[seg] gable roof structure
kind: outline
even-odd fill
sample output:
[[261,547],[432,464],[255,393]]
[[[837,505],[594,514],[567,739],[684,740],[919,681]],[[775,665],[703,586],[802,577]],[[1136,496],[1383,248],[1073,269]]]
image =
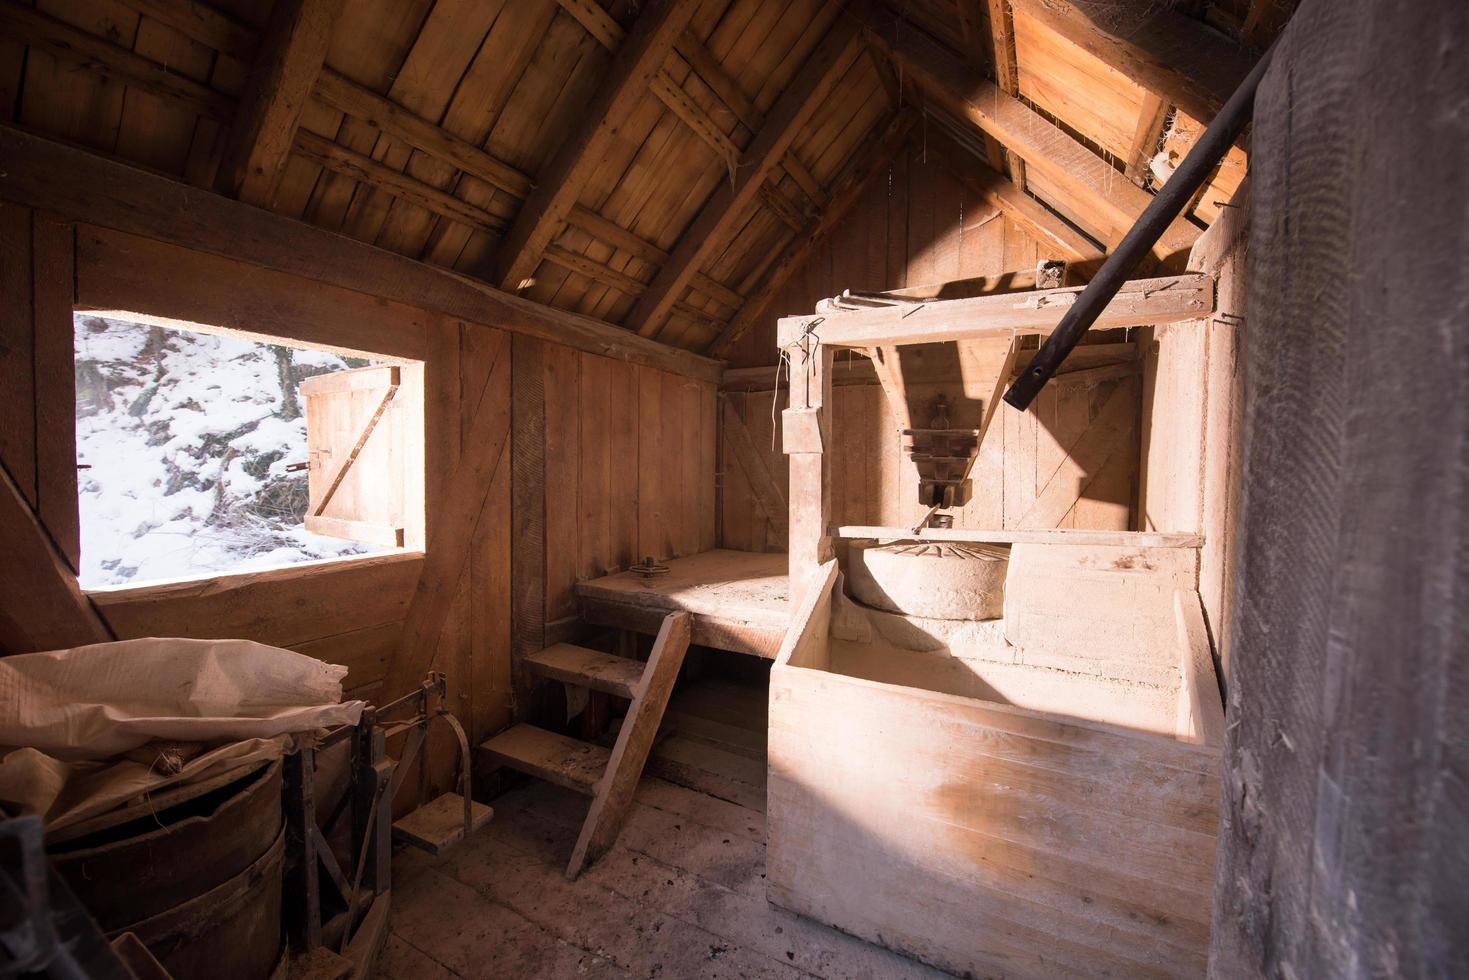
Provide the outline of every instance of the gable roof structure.
[[[1094,259],[1115,243],[1289,14],[1293,0],[1186,0],[1170,7],[1151,0],[641,0],[274,0],[35,0],[0,0],[0,103],[11,122],[488,283],[542,304],[590,316],[689,351],[719,355],[763,313],[764,303],[918,128],[947,132],[952,166],[1061,259]],[[1238,146],[1159,245],[1160,262],[1180,253],[1214,219],[1244,174],[1246,151]]]

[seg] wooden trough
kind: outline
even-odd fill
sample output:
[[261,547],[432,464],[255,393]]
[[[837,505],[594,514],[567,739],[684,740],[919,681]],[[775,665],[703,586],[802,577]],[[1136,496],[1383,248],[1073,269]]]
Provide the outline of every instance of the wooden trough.
[[[933,626],[912,620],[896,631],[890,615],[856,607],[842,594],[837,562],[829,560],[803,600],[772,670],[770,693],[768,895],[771,902],[959,975],[1019,977],[1096,976],[1201,976],[1207,961],[1218,811],[1222,709],[1199,613],[1192,549],[1015,545],[1004,620],[964,634],[932,635],[931,650],[910,640]],[[1048,629],[1050,606],[1061,602],[1092,643]]]

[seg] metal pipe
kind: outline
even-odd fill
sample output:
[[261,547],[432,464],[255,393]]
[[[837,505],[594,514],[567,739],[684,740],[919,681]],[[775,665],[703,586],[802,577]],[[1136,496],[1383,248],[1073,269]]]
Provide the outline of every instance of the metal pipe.
[[1271,58],[1271,51],[1267,51],[1217,114],[1181,165],[1177,168],[1061,320],[1026,369],[1005,393],[1004,400],[1016,409],[1025,410],[1121,288],[1141,260],[1184,209],[1253,116],[1255,92]]

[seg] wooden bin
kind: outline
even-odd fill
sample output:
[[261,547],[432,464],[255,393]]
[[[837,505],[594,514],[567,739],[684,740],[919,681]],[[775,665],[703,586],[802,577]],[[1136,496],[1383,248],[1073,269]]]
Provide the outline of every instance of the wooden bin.
[[[1140,730],[1077,715],[1126,715],[1129,684],[1071,671],[973,658],[928,671],[941,652],[921,655],[905,669],[870,669],[886,659],[832,634],[832,605],[841,601],[835,562],[829,562],[823,587],[810,592],[771,671],[767,892],[771,902],[958,975],[982,977],[1203,976],[1206,964],[1216,839],[1220,753],[1217,744],[1222,716],[1213,675],[1195,676],[1191,650],[1181,653],[1180,687],[1161,711],[1157,699],[1134,707]],[[1026,670],[1045,675],[1045,683],[1024,685]],[[926,676],[941,680],[930,689],[913,683]]]

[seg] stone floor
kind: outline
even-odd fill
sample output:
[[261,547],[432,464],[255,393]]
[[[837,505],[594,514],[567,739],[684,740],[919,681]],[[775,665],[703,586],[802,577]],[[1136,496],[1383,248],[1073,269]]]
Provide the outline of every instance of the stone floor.
[[391,934],[378,964],[382,980],[440,980],[444,978],[894,978],[946,976],[895,954],[776,908],[764,899],[764,686],[712,679],[677,693],[664,722],[668,730],[649,765],[627,824],[614,848],[573,883],[562,874],[587,807],[587,798],[547,784],[532,782],[495,799],[492,823],[442,858],[401,850],[395,860]]

